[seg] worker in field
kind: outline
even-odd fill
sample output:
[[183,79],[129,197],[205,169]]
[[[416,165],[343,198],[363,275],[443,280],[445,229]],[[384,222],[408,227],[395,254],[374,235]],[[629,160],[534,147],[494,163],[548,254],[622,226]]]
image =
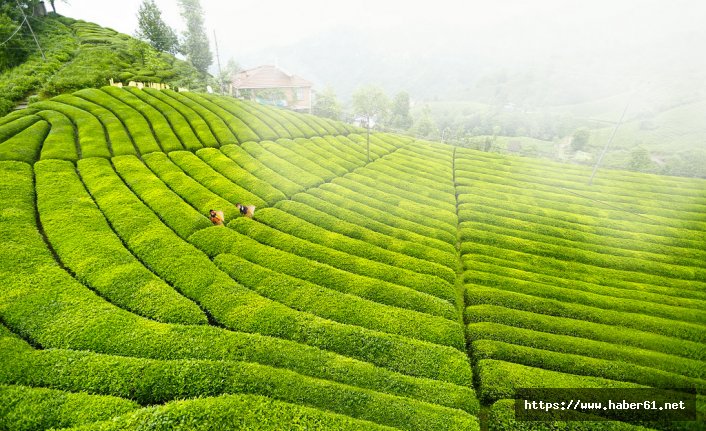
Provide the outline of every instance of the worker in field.
[[223,213],[222,211],[216,211],[210,208],[209,213],[209,218],[211,222],[215,225],[220,225],[222,226],[224,222],[224,218]]
[[247,206],[243,205],[240,203],[236,203],[236,206],[240,212],[242,216],[250,218],[252,218],[254,214],[255,208],[255,206],[251,205]]

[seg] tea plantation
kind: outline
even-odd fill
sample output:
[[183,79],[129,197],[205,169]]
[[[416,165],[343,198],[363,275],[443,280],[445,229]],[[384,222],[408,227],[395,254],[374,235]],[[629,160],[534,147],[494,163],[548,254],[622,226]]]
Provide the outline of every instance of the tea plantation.
[[[516,422],[512,400],[517,388],[695,388],[700,395],[706,391],[706,181],[605,170],[590,187],[587,168],[481,152],[384,133],[372,133],[368,161],[364,131],[345,124],[219,96],[145,89],[105,87],[56,96],[0,119],[0,429],[163,430],[179,429],[328,430],[383,430],[646,429],[617,422]],[[224,211],[226,226],[213,226],[208,217],[209,208]],[[240,217],[237,202],[257,206],[254,219]],[[673,423],[673,429],[704,429],[704,422]],[[703,421],[705,402],[699,395],[698,416]]]

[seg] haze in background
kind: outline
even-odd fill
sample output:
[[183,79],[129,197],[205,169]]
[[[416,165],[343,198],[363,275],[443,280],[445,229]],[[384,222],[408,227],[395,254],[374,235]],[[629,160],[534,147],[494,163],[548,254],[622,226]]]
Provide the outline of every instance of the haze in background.
[[[602,0],[596,1],[554,0],[522,1],[518,0],[482,1],[438,0],[431,2],[412,2],[401,0],[326,1],[322,0],[241,2],[201,0],[210,37],[216,29],[222,65],[231,57],[245,68],[271,63],[313,81],[318,90],[330,84],[345,102],[356,88],[368,84],[380,85],[390,94],[406,90],[416,103],[439,101],[464,101],[528,111],[558,108],[573,115],[616,121],[626,102],[630,101],[629,118],[652,115],[686,104],[695,104],[691,124],[706,124],[706,48],[706,2],[695,0]],[[114,8],[111,3],[82,0],[71,0],[71,5],[58,4],[60,13],[94,22],[133,35],[140,0],[126,0]],[[179,30],[184,29],[175,0],[156,0],[167,22]],[[704,132],[703,126],[694,135]]]

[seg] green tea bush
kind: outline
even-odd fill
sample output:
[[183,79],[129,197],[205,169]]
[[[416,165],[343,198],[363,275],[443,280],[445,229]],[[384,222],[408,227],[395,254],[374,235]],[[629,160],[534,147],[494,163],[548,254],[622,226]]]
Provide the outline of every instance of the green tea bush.
[[617,361],[586,357],[578,355],[554,352],[501,342],[486,340],[480,340],[472,343],[471,349],[473,362],[488,359],[500,360],[508,362],[576,375],[597,377],[619,381],[629,382],[659,388],[694,388],[699,391],[703,391],[706,387],[706,381],[693,379],[679,375],[658,370],[651,367],[644,367]]
[[166,118],[172,131],[177,137],[183,147],[188,150],[196,150],[204,147],[189,123],[183,115],[174,108],[144,91],[133,87],[128,87],[123,89],[144,103],[151,106]]
[[34,123],[17,134],[1,143],[0,144],[0,160],[16,160],[31,163],[39,158],[41,147],[50,130],[50,126],[47,121],[41,120]]
[[268,141],[264,141],[260,143],[248,142],[241,144],[241,148],[248,152],[251,156],[257,159],[272,170],[277,172],[286,178],[305,188],[313,187],[324,182],[324,179],[303,169],[287,160],[281,158],[265,149]]
[[286,198],[284,194],[269,183],[258,178],[252,173],[247,171],[223,153],[228,147],[219,150],[213,149],[203,149],[196,152],[197,156],[211,167],[216,172],[238,185],[244,189],[249,191],[257,196],[267,204],[271,205]]
[[222,120],[236,138],[238,142],[244,142],[252,140],[260,140],[259,136],[251,129],[249,125],[210,100],[198,94],[188,92],[184,92],[186,93],[180,94],[201,106]]
[[60,112],[48,110],[37,112],[37,115],[48,122],[52,126],[41,148],[40,159],[59,159],[73,161],[75,162],[78,158],[78,153],[77,149],[78,145],[74,135],[75,129],[69,118]]
[[383,304],[405,308],[453,320],[457,320],[457,313],[453,305],[447,301],[428,294],[418,292],[410,288],[340,270],[324,264],[261,244],[256,241],[233,230],[215,227],[202,230],[189,237],[189,241],[210,256],[214,257],[222,253],[234,254],[256,264],[341,292],[351,294]]
[[328,135],[323,137],[312,137],[310,140],[320,148],[331,154],[336,154],[343,164],[344,159],[351,167],[362,167],[365,161],[361,154],[357,152],[349,146],[344,144],[336,137]]
[[538,255],[554,259],[587,264],[592,266],[642,274],[651,274],[700,283],[706,282],[706,268],[701,268],[650,261],[645,258],[626,257],[607,254],[602,252],[583,250],[575,247],[571,248],[556,244],[561,244],[560,240],[553,240],[554,244],[542,241],[524,239],[510,234],[507,230],[501,230],[508,233],[497,233],[488,228],[481,230],[475,225],[465,222],[460,225],[461,236],[465,243],[462,251],[472,250],[476,243],[489,245],[499,249],[521,250],[525,253]]
[[[282,110],[277,109],[246,100],[236,101],[236,103],[242,104],[243,109],[261,118],[272,128],[277,132],[279,137],[296,138],[304,137],[304,132],[288,119],[282,115]],[[286,133],[281,133],[282,129],[286,130]]]
[[[396,227],[394,222],[387,225],[360,214],[354,210],[345,207],[355,208],[355,204],[341,196],[341,204],[328,199],[321,199],[313,195],[314,191],[293,195],[291,200],[278,202],[275,207],[332,232],[336,232],[361,241],[414,257],[443,265],[455,269],[457,265],[456,249],[447,243],[420,235],[404,228],[404,223],[398,223],[400,227]],[[327,193],[322,190],[317,190],[319,196],[323,196]]]
[[215,137],[219,146],[230,144],[236,144],[239,142],[231,130],[225,122],[214,113],[192,99],[172,90],[161,90],[162,94],[188,107],[204,120]]
[[127,90],[115,87],[108,86],[99,89],[123,103],[141,114],[147,121],[151,130],[159,143],[161,148],[166,152],[183,149],[184,148],[172,129],[172,127],[167,118],[153,107],[139,99]]
[[[157,422],[162,430],[186,428],[196,431],[202,431],[224,429],[243,429],[263,431],[276,431],[284,429],[302,431],[306,430],[357,431],[367,430],[380,431],[400,429],[388,427],[367,421],[359,420],[326,411],[273,400],[265,397],[238,395],[225,395],[220,397],[194,400],[176,401],[163,406],[151,407],[107,421],[71,429],[75,431],[114,431],[153,428]],[[431,418],[412,423],[401,429],[428,429],[474,431],[479,430],[477,420],[469,415],[465,417],[454,417],[447,421]],[[360,402],[359,410],[364,410],[365,402]]]
[[367,199],[356,199],[359,201],[374,207],[392,211],[390,215],[400,216],[408,220],[446,231],[452,235],[455,244],[457,225],[455,209],[449,201],[444,202],[415,195],[411,196],[408,192],[390,186],[361,173],[361,169],[355,172],[335,179],[330,183],[342,186],[367,197]]
[[335,155],[322,150],[312,143],[311,139],[301,138],[295,140],[285,139],[278,139],[276,142],[268,144],[273,152],[281,151],[283,158],[291,155],[299,164],[301,160],[302,167],[311,168],[313,172],[320,172],[321,176],[328,178],[344,175],[350,171],[339,164],[339,158]]
[[[307,190],[307,194],[354,212],[360,216],[369,218],[383,224],[410,231],[418,235],[429,238],[431,242],[438,241],[451,245],[456,243],[456,234],[451,232],[450,226],[437,220],[419,216],[418,212],[422,209],[418,204],[413,211],[415,205],[408,201],[400,199],[393,195],[387,195],[383,193],[376,193],[374,189],[359,184],[346,178],[338,178],[329,183],[323,184],[319,188]],[[385,196],[389,196],[389,202],[384,201]]]
[[[229,145],[221,148],[222,153],[239,165],[245,171],[261,181],[269,184],[279,190],[283,195],[288,196],[303,191],[304,187],[287,178],[274,169],[272,169],[256,158],[251,155],[244,149],[240,146],[234,145]],[[254,141],[251,145],[257,145]]]
[[[229,227],[263,244],[301,256],[341,270],[367,277],[374,278],[410,288],[448,301],[453,304],[456,294],[455,290],[450,283],[435,276],[405,268],[404,259],[400,259],[395,265],[379,262],[370,258],[364,258],[317,244],[277,230],[247,218],[240,218],[229,222]],[[409,267],[415,268],[414,264]]]
[[[566,283],[570,287],[539,283],[501,276],[492,273],[470,270],[466,270],[463,278],[466,283],[474,283],[503,290],[550,299],[616,311],[643,314],[673,320],[695,323],[706,323],[706,312],[699,310],[697,304],[693,304],[694,308],[666,305],[659,302],[663,296],[654,295],[655,302],[651,302],[640,300],[639,296],[646,294],[638,291],[635,299],[615,297],[609,294],[599,294],[590,290],[583,292],[573,289],[570,283]],[[600,290],[601,286],[596,286]]]
[[301,136],[293,134],[293,138],[320,136],[326,134],[325,130],[318,125],[311,121],[311,119],[304,117],[304,116],[282,108],[268,107],[267,110],[276,111],[279,117],[283,118],[285,121],[289,122],[302,132]]
[[[305,376],[292,371],[246,362],[202,360],[161,360],[116,356],[59,349],[41,351],[33,350],[19,340],[6,337],[0,339],[4,367],[0,375],[0,381],[28,384],[72,391],[83,391],[132,399],[143,405],[168,402],[179,398],[216,396],[226,393],[262,395],[283,401],[301,404],[385,423],[398,416],[397,422],[405,423],[399,413],[406,411],[411,413],[407,420],[420,420],[411,418],[444,413],[454,416],[467,416],[460,409],[470,413],[478,412],[478,403],[470,388],[441,383],[447,392],[432,404],[412,399]],[[364,399],[380,404],[376,411],[380,419],[373,418],[370,411],[359,412],[353,408],[355,399]]]
[[493,402],[500,399],[513,398],[515,394],[515,390],[521,388],[632,388],[645,387],[636,384],[589,376],[580,376],[495,360],[483,359],[478,362],[477,366],[480,389],[478,393],[480,401],[486,403]]
[[350,156],[346,154],[341,154],[340,150],[334,147],[326,140],[321,137],[314,137],[309,139],[302,138],[298,138],[294,140],[284,139],[277,140],[278,144],[286,146],[292,150],[300,151],[303,156],[316,163],[326,162],[326,168],[334,172],[338,177],[356,169],[362,165],[356,162],[349,160]]
[[560,335],[565,335],[635,347],[697,360],[704,360],[706,356],[701,343],[679,339],[629,328],[619,327],[567,318],[544,315],[520,310],[514,310],[492,305],[478,305],[467,307],[465,311],[465,321],[469,323],[489,322]]
[[134,156],[120,156],[112,159],[113,166],[127,186],[167,225],[182,238],[186,238],[196,231],[212,225],[205,214],[197,211],[187,203],[158,178],[150,169]]
[[140,90],[165,104],[181,114],[201,143],[203,147],[219,147],[219,142],[209,126],[199,114],[190,107],[161,91],[147,88]]
[[[0,126],[0,143],[5,142],[42,119],[40,116],[29,114],[31,115],[14,116],[15,118],[1,125]],[[25,113],[20,111],[20,113],[25,114]]]
[[47,236],[64,265],[76,275],[77,279],[90,286],[106,299],[123,308],[158,321],[188,324],[208,324],[206,316],[195,304],[180,295],[146,268],[126,249],[105,220],[102,214],[84,188],[72,163],[66,161],[48,160],[35,163],[37,199],[41,222]]
[[[120,181],[104,159],[86,159],[79,162],[79,170],[87,186],[113,227],[133,253],[157,274],[187,297],[198,303],[212,315],[214,319],[230,329],[280,337],[338,352],[397,371],[412,375],[453,380],[463,378],[464,355],[454,349],[413,341],[352,326],[339,324],[292,310],[259,295],[236,283],[191,245],[183,241],[159,221]],[[445,364],[439,371],[438,364]]]
[[[134,142],[141,154],[145,154],[163,151],[152,130],[151,126],[139,112],[115,98],[97,89],[90,88],[75,92],[73,97],[84,99],[104,108],[111,112],[120,122],[127,132],[131,140]],[[108,135],[112,144],[113,136],[109,128]],[[115,155],[121,155],[126,153],[114,151]]]
[[662,353],[615,343],[593,340],[567,335],[559,335],[489,322],[467,324],[467,336],[470,343],[479,340],[492,340],[557,352],[585,356],[599,359],[624,362],[677,374],[702,380],[706,378],[706,369],[701,361],[680,357],[673,354]]
[[69,393],[57,390],[9,385],[0,385],[0,421],[2,429],[6,430],[21,431],[55,428],[74,427],[99,421],[103,421],[139,409],[138,405],[132,401],[110,396],[98,395],[91,395],[84,393]]
[[234,204],[239,202],[243,202],[260,207],[265,205],[265,201],[261,199],[256,195],[238,185],[214,170],[197,156],[190,152],[182,151],[169,153],[169,158],[190,177],[197,181],[207,189]]
[[317,285],[277,271],[263,267],[232,254],[221,254],[213,261],[235,280],[250,289],[264,296],[298,310],[309,312],[321,317],[370,329],[463,349],[464,343],[462,332],[458,327],[458,323],[414,311],[385,305]]
[[[241,123],[246,125],[256,134],[255,138],[251,137],[246,140],[244,135],[242,139],[237,135],[240,142],[245,142],[249,140],[276,140],[281,136],[261,120],[258,115],[254,115],[244,109],[242,104],[235,103],[236,99],[212,95],[202,95],[199,96],[226,111],[240,121],[235,123],[237,125]],[[283,130],[285,135],[287,130]]]
[[[423,261],[358,240],[328,230],[320,226],[318,222],[310,223],[277,208],[266,208],[257,213],[255,219],[282,232],[292,235],[307,241],[337,250],[341,252],[415,272],[435,276],[453,284],[457,276],[454,270],[427,261]],[[290,200],[281,203],[287,205],[298,205]],[[396,242],[396,240],[387,238],[387,242]],[[296,247],[293,243],[286,247]]]
[[[107,158],[111,156],[111,152],[109,148],[106,134],[100,121],[92,114],[82,109],[54,100],[42,101],[33,104],[35,108],[59,112],[68,117],[75,126],[79,145],[79,158],[84,157],[103,157]],[[124,150],[132,152],[129,154],[136,154],[136,150],[131,145]]]
[[220,197],[203,186],[188,175],[172,162],[166,154],[162,153],[153,153],[142,158],[144,162],[160,180],[162,180],[171,190],[179,195],[182,199],[193,207],[202,214],[207,216],[210,209],[217,209],[224,212],[225,220],[229,220],[239,215],[239,211],[234,204]]

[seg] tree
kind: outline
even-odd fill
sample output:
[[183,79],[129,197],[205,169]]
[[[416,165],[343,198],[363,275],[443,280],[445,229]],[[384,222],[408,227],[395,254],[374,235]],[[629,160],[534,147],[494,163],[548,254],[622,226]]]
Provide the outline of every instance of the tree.
[[137,38],[147,41],[153,47],[157,50],[174,54],[178,52],[179,46],[178,39],[175,31],[164,22],[161,17],[161,12],[154,2],[154,0],[143,0],[137,13],[138,21],[138,29],[135,34]]
[[374,122],[376,127],[382,125],[387,117],[389,110],[389,100],[380,88],[372,86],[369,86],[360,88],[353,94],[352,99],[354,115],[362,120],[367,130],[367,161],[370,162],[370,136],[371,122]]
[[239,64],[231,57],[226,64],[222,69],[220,73],[217,77],[217,85],[219,85],[223,94],[228,93],[229,85],[233,80],[234,75],[242,70]]
[[183,33],[184,39],[181,45],[181,51],[196,69],[204,73],[206,73],[213,60],[209,45],[209,42],[205,32],[203,13],[199,0],[178,0],[181,10],[181,15],[186,20],[187,30]]
[[641,146],[637,146],[631,151],[630,155],[630,159],[628,163],[628,168],[631,170],[641,172],[647,172],[653,167],[653,163],[650,157],[649,151],[645,148]]
[[429,105],[425,105],[423,109],[421,114],[416,121],[412,130],[413,134],[420,137],[431,139],[439,139],[439,130],[437,125],[433,119],[431,114],[431,110]]
[[392,117],[390,121],[393,128],[404,130],[409,129],[412,125],[412,118],[409,114],[409,94],[405,91],[401,91],[395,95],[395,97],[392,101]]
[[336,120],[340,119],[341,108],[334,91],[332,87],[328,87],[322,92],[317,92],[316,95],[315,101],[312,108],[312,113],[315,115]]
[[574,133],[572,137],[571,144],[571,148],[574,152],[579,151],[583,151],[588,143],[590,136],[590,131],[586,128],[578,128]]

